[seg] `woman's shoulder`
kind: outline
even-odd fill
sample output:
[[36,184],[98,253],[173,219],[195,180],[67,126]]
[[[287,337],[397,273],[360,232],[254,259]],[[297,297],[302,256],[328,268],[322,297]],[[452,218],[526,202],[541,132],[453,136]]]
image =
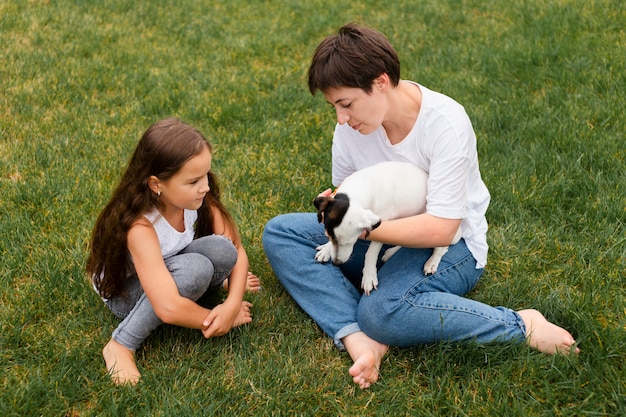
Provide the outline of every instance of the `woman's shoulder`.
[[418,121],[425,125],[441,129],[447,127],[452,127],[455,131],[468,133],[473,131],[471,121],[464,107],[454,99],[444,94],[420,86],[423,92],[423,96],[422,107]]
[[463,106],[453,98],[443,93],[435,91],[424,86],[418,84],[422,92],[423,100],[422,105],[427,108],[436,109],[440,111],[459,113],[465,114],[465,110]]

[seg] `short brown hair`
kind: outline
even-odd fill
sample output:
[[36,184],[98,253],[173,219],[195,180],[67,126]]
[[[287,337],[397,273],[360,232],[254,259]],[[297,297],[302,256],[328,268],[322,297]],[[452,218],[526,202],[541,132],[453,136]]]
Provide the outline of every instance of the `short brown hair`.
[[320,43],[314,53],[308,73],[309,91],[314,95],[317,90],[324,91],[330,88],[348,87],[361,89],[368,93],[372,92],[372,85],[375,79],[384,73],[388,75],[392,84],[396,87],[400,80],[400,63],[397,53],[386,37],[378,31],[353,23],[348,23],[339,29],[338,33],[328,37]]

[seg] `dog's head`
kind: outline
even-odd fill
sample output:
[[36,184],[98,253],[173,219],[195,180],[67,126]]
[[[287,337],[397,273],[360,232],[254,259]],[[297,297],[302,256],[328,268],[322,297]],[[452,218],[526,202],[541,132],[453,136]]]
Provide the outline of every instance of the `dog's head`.
[[371,231],[380,225],[381,221],[380,217],[369,210],[364,208],[357,204],[351,204],[348,195],[341,193],[337,193],[334,197],[330,196],[319,196],[314,200],[314,204],[318,211],[318,221],[324,224],[326,235],[332,243],[334,250],[332,256],[333,263],[338,264],[346,262],[349,258],[352,252],[354,244],[364,231]]

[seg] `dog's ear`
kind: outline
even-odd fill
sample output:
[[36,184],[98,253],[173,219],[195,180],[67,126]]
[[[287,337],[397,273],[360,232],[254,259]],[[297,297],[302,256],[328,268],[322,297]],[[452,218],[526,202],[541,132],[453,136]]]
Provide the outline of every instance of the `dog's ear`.
[[324,212],[330,200],[332,200],[332,197],[324,196],[319,196],[314,199],[314,204],[318,211],[318,222],[322,223],[324,218]]
[[320,195],[315,198],[313,202],[314,206],[319,210],[323,210],[324,209],[320,207],[322,206],[325,207],[327,203],[329,197]]
[[381,225],[381,220],[379,216],[378,216],[370,210],[363,210],[363,216],[359,225],[359,228],[369,231],[373,230]]

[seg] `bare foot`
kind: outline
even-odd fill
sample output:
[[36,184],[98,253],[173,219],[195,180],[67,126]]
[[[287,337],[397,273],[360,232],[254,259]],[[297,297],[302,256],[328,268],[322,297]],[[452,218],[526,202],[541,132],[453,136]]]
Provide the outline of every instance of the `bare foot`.
[[239,312],[233,323],[233,327],[237,327],[246,324],[250,323],[252,321],[252,317],[251,308],[254,306],[250,302],[246,301],[242,301],[241,307]]
[[568,354],[572,351],[577,354],[581,351],[575,345],[576,343],[572,335],[566,330],[550,322],[537,310],[529,309],[518,311],[518,313],[522,318],[526,326],[526,332],[528,344],[541,352],[549,354]]
[[112,339],[104,347],[102,352],[107,370],[113,382],[117,385],[129,384],[134,385],[138,382],[141,376],[136,364],[133,351],[129,349]]
[[354,362],[352,366],[349,370],[349,374],[353,377],[353,381],[362,389],[368,388],[379,379],[379,370],[382,359],[388,350],[388,346],[380,343],[370,338],[364,332],[357,332],[343,338],[342,341]]
[[[246,286],[245,291],[249,293],[257,293],[262,288],[260,279],[256,275],[250,271],[248,271]],[[228,278],[222,283],[222,288],[227,291],[228,289]]]

